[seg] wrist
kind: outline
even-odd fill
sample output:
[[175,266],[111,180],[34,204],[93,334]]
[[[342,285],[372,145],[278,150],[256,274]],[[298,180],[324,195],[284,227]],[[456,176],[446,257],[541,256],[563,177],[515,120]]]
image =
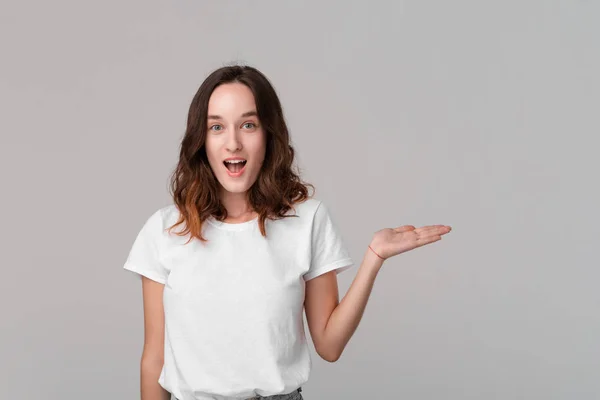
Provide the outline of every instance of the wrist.
[[367,266],[369,270],[372,270],[378,272],[381,268],[385,260],[378,256],[372,248],[374,247],[372,245],[367,248],[365,253],[364,260],[365,266]]
[[380,260],[385,261],[386,258],[380,255],[380,252],[374,249],[372,245],[369,245],[368,248],[374,255],[380,259]]

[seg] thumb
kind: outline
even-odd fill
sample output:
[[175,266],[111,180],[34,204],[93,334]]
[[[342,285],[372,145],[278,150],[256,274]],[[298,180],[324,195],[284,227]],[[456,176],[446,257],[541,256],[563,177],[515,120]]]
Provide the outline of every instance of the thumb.
[[394,229],[395,232],[400,233],[411,231],[415,229],[415,227],[411,225],[405,225]]

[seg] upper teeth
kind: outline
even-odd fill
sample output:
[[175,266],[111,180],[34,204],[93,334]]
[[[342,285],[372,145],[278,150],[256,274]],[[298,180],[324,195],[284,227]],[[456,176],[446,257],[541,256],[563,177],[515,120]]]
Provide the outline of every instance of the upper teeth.
[[224,162],[229,163],[241,163],[245,161],[246,160],[227,160]]

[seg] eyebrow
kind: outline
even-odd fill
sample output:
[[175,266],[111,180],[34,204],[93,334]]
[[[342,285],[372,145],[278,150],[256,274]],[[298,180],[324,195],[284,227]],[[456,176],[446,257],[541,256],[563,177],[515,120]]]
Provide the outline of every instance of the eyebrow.
[[[249,111],[242,114],[241,117],[246,118],[244,117],[254,116],[258,116],[257,112],[255,111]],[[221,116],[217,115],[208,115],[208,119],[222,120],[223,119]]]

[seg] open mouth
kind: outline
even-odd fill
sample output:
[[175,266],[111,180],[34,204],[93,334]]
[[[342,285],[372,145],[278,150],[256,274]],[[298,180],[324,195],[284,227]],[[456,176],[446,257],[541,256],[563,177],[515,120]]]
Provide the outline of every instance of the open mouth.
[[228,160],[223,162],[226,167],[230,172],[234,173],[238,173],[243,170],[243,169],[247,162],[247,160]]

